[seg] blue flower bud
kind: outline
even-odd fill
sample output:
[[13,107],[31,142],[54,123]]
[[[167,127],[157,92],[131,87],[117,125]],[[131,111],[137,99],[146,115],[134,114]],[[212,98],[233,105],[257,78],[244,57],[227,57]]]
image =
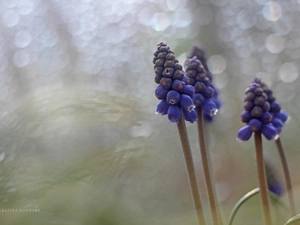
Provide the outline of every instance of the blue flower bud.
[[218,111],[216,105],[210,100],[205,100],[201,107],[202,107],[203,113],[207,114],[211,116],[215,115]]
[[172,123],[178,123],[181,117],[181,111],[178,105],[170,105],[167,113],[168,115],[169,121]]
[[185,120],[190,122],[193,123],[196,121],[197,121],[198,118],[196,110],[191,110],[193,111],[189,112],[185,110],[183,110],[184,118]]
[[202,94],[198,93],[195,93],[193,97],[193,101],[195,105],[196,106],[200,106],[204,103],[205,99]]
[[155,92],[155,96],[160,100],[166,99],[165,98],[168,92],[168,90],[163,88],[163,87],[159,85],[156,89]]
[[279,136],[277,132],[275,127],[271,124],[264,124],[261,129],[261,133],[265,136],[267,140],[270,140],[277,139]]
[[160,80],[160,84],[163,88],[168,89],[170,89],[172,85],[172,79],[170,78],[162,77]]
[[177,91],[182,92],[185,86],[185,83],[183,81],[179,80],[174,80],[172,86],[173,89]]
[[156,114],[166,115],[168,111],[169,105],[166,100],[162,100],[158,102],[156,110]]
[[180,99],[180,95],[177,91],[173,90],[172,90],[168,92],[166,98],[168,104],[174,105],[178,104],[178,103]]
[[195,105],[194,105],[193,101],[190,96],[183,94],[182,93],[180,99],[179,103],[180,105],[183,109],[184,110],[185,110],[189,112],[193,111],[195,109]]
[[271,122],[272,124],[276,129],[278,133],[281,133],[283,127],[283,123],[279,118],[275,117],[274,117]]
[[275,101],[271,103],[271,112],[275,114],[279,112],[280,112],[281,108],[279,104]]
[[184,89],[183,89],[182,93],[188,95],[192,98],[194,96],[195,92],[195,88],[191,85],[185,85]]
[[270,123],[272,119],[272,115],[268,112],[264,112],[261,117],[261,121],[265,124],[269,124]]
[[185,74],[182,80],[185,84],[190,84],[190,78],[187,76]]
[[285,111],[281,110],[280,112],[275,115],[275,117],[279,119],[284,123],[288,120],[288,115]]
[[255,132],[259,131],[261,128],[262,122],[257,119],[251,119],[248,124],[251,128],[252,131]]
[[204,89],[203,93],[204,97],[208,98],[212,98],[214,93],[214,89],[212,87],[208,86]]
[[248,112],[250,111],[244,111],[240,114],[241,120],[241,121],[245,123],[249,122],[252,117],[250,113]]
[[250,126],[248,125],[247,125],[243,127],[238,131],[237,136],[237,140],[240,141],[247,141],[251,138],[252,134],[252,131]]

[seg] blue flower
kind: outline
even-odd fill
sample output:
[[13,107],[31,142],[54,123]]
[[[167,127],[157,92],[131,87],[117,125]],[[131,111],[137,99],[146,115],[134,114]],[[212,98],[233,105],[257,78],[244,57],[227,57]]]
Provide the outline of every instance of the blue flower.
[[268,140],[277,139],[279,131],[272,122],[274,120],[273,115],[269,112],[270,108],[267,102],[268,97],[264,90],[259,83],[258,83],[256,79],[249,85],[245,92],[244,103],[244,110],[241,114],[241,121],[247,124],[247,125],[239,130],[237,135],[237,139],[241,141],[246,141],[250,139],[253,132],[261,132],[266,138]]
[[154,54],[154,58],[153,58],[155,77],[154,79],[157,84],[159,84],[155,91],[155,95],[160,101],[157,105],[156,109],[156,113],[159,114],[164,115],[168,114],[169,121],[172,123],[178,123],[181,117],[183,112],[185,120],[186,120],[192,123],[197,120],[197,114],[194,109],[195,107],[194,103],[192,99],[195,93],[195,89],[192,85],[188,85],[189,80],[175,56],[174,53],[166,43],[160,42],[157,46],[157,50]]

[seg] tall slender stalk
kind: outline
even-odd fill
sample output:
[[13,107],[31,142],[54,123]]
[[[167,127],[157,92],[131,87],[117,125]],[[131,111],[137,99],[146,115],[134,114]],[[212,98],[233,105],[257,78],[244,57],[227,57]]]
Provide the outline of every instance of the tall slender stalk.
[[177,125],[180,138],[184,155],[186,167],[187,169],[189,181],[193,199],[194,204],[198,220],[199,225],[206,225],[203,208],[199,192],[197,180],[196,176],[195,171],[192,154],[189,142],[188,136],[184,119],[182,115],[181,119]]
[[265,225],[272,225],[271,215],[270,210],[268,195],[268,191],[266,181],[265,169],[263,155],[262,139],[261,134],[260,132],[255,132],[255,139],[256,157],[257,167],[258,177],[260,192],[261,201],[263,212],[264,217]]
[[285,179],[287,194],[288,194],[289,204],[290,208],[291,216],[295,216],[296,212],[294,199],[293,194],[292,184],[290,175],[287,161],[285,155],[280,138],[279,137],[276,141],[275,139],[276,146],[277,146],[280,157],[281,162],[283,169]]
[[213,225],[219,225],[219,218],[218,209],[216,203],[216,199],[214,193],[215,193],[213,188],[212,181],[210,173],[210,169],[209,158],[208,153],[206,149],[204,133],[203,120],[202,111],[201,107],[197,107],[196,110],[197,110],[198,118],[197,125],[198,123],[198,136],[202,161],[202,165],[205,179],[206,186],[209,202],[212,219]]

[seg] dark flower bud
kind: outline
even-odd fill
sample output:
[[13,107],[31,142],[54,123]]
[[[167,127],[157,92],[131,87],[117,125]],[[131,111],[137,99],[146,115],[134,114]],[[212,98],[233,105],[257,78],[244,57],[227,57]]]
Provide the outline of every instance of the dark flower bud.
[[196,71],[194,70],[187,70],[186,73],[188,77],[193,78],[196,76]]
[[251,119],[248,124],[251,128],[252,131],[255,132],[259,131],[261,128],[262,122],[257,119]]
[[156,67],[154,70],[154,71],[156,75],[160,75],[161,76],[164,69],[163,67]]
[[275,128],[272,124],[264,124],[261,129],[261,133],[265,136],[267,140],[270,140],[277,139],[279,136]]
[[188,84],[190,85],[194,85],[195,81],[196,80],[192,78],[188,78]]
[[163,77],[160,79],[160,83],[159,83],[162,87],[166,89],[170,89],[172,85],[172,79],[170,78]]
[[261,87],[257,87],[254,92],[255,95],[257,96],[261,96],[263,93],[263,89]]
[[241,117],[241,121],[245,123],[249,122],[252,117],[250,113],[248,112],[250,111],[243,111],[240,116]]
[[206,74],[204,73],[198,73],[195,75],[195,79],[198,81],[202,81],[206,78]]
[[177,91],[182,92],[185,86],[185,83],[183,81],[179,80],[174,80],[172,85],[172,89],[176,90]]
[[214,89],[211,87],[209,86],[205,88],[203,92],[204,97],[208,98],[212,98],[214,93]]
[[164,64],[164,67],[172,67],[172,69],[175,65],[175,60],[166,60]]
[[180,99],[180,95],[177,91],[173,90],[171,90],[167,93],[166,97],[167,103],[171,104],[172,105],[178,104],[178,103]]
[[207,86],[211,85],[210,84],[210,81],[208,77],[206,77],[201,81]]
[[159,85],[156,89],[155,92],[155,96],[160,100],[166,99],[165,98],[168,92],[168,90],[163,88],[163,87]]
[[263,111],[266,112],[270,111],[270,103],[266,101],[266,103],[265,101],[262,107]]
[[279,112],[280,112],[281,108],[279,104],[275,101],[271,103],[271,112],[275,114]]
[[193,97],[193,101],[196,106],[201,106],[204,102],[205,100],[202,94],[198,93],[195,93]]
[[195,91],[197,93],[202,93],[206,87],[204,83],[200,82],[196,82],[194,85]]
[[254,103],[254,104],[259,106],[263,105],[265,101],[263,97],[261,96],[257,96],[256,98],[255,96]]
[[243,127],[238,131],[237,136],[237,140],[242,142],[243,141],[247,141],[251,138],[252,134],[252,131],[250,126],[248,125],[244,127]]
[[182,65],[178,63],[175,63],[174,69],[177,70],[182,70]]
[[163,70],[162,75],[162,76],[167,77],[172,77],[173,73],[174,73],[174,69],[170,67],[167,67]]
[[185,74],[184,73],[182,70],[176,70],[173,74],[172,78],[175,80],[178,80],[176,79],[181,80],[183,79]]
[[272,115],[268,112],[264,112],[261,117],[261,121],[265,124],[269,124],[272,120]]
[[168,111],[169,105],[166,100],[162,100],[158,102],[156,109],[156,114],[166,115]]
[[193,101],[190,96],[183,94],[182,93],[180,99],[179,103],[182,108],[187,111],[190,112],[195,109],[195,105],[194,105]]
[[162,67],[164,64],[165,60],[163,59],[157,59],[155,62],[155,67],[154,65],[155,69],[157,67]]
[[191,123],[195,123],[193,122],[197,121],[198,118],[196,110],[192,110],[191,112],[184,110],[183,109],[183,113],[185,120],[190,122]]
[[178,105],[170,105],[168,109],[168,113],[167,111],[169,121],[173,123],[178,123],[182,115],[181,116],[181,111]]
[[189,84],[190,82],[190,80],[185,74],[182,80],[185,84]]
[[155,57],[158,59],[165,59],[165,58],[167,54],[167,52],[159,52],[157,56]]
[[176,58],[174,54],[175,53],[170,53],[166,55],[165,59],[168,60],[175,60]]
[[261,107],[257,106],[254,106],[252,110],[251,111],[251,116],[256,118],[260,118],[262,114],[262,110]]
[[203,104],[202,105],[202,109],[204,113],[209,115],[211,116],[215,115],[218,111],[217,107],[216,106],[211,100],[205,100]]
[[154,80],[157,84],[159,84],[162,77],[162,76],[156,74]]
[[182,93],[188,95],[192,98],[194,96],[195,92],[195,88],[191,85],[185,85],[184,89],[183,89]]
[[247,102],[244,102],[244,109],[247,110],[251,110],[253,106],[253,103],[249,101],[245,101]]

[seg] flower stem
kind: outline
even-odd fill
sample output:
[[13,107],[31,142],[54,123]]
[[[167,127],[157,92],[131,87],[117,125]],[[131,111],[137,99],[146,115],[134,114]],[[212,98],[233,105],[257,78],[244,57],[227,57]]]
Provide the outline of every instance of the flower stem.
[[185,161],[185,163],[188,174],[190,185],[191,190],[195,208],[198,220],[199,225],[206,225],[206,223],[205,219],[202,205],[199,192],[197,179],[196,176],[194,164],[192,153],[188,136],[186,129],[185,123],[184,119],[182,115],[177,126],[179,134],[183,152]]
[[255,132],[255,139],[256,157],[257,167],[258,177],[260,192],[261,202],[263,210],[265,225],[272,225],[271,215],[270,210],[268,195],[268,191],[266,181],[265,169],[263,155],[262,139],[261,134],[260,132]]
[[208,153],[206,149],[204,134],[203,120],[202,111],[201,107],[197,107],[196,110],[197,110],[198,118],[197,125],[198,123],[198,136],[202,161],[202,165],[205,179],[206,186],[209,202],[212,219],[212,224],[215,225],[219,225],[219,220],[218,209],[216,203],[216,199],[214,193],[211,176],[210,173],[210,169],[209,158]]
[[294,200],[293,196],[293,192],[291,179],[288,167],[288,164],[285,155],[280,138],[279,137],[276,141],[275,139],[276,146],[277,146],[280,157],[281,162],[283,169],[286,185],[289,202],[290,208],[291,216],[295,216],[296,213]]
[[206,225],[203,208],[199,192],[197,180],[194,165],[192,154],[189,142],[188,136],[184,119],[182,114],[180,121],[177,125],[180,138],[184,155],[186,167],[187,169],[190,186],[192,194],[193,201],[197,216],[199,225]]

